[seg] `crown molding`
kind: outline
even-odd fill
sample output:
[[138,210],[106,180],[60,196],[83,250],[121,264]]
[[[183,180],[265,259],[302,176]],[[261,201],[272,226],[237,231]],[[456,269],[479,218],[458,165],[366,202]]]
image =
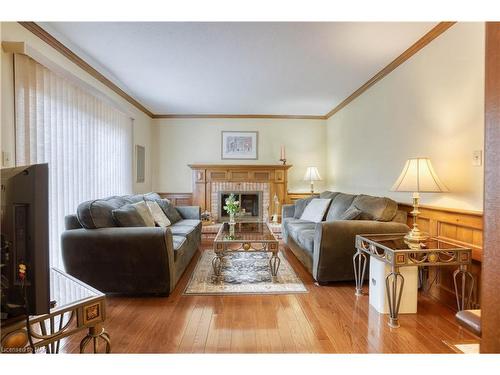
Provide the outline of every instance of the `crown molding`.
[[17,22],[22,26],[42,40],[85,71],[99,81],[144,113],[150,117],[153,117],[153,113],[107,78],[75,53],[54,37],[35,22]]
[[320,115],[278,115],[256,114],[154,114],[152,119],[222,119],[226,118],[231,119],[296,119],[319,120],[325,120],[327,117]]
[[372,86],[398,67],[447,30],[457,22],[441,22],[433,28],[401,54],[376,74],[339,104],[324,116],[327,120],[328,119],[358,97]]

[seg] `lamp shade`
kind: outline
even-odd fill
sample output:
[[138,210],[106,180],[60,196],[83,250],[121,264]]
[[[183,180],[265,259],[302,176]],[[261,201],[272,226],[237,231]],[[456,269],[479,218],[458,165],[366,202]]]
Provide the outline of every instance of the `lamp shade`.
[[321,179],[321,177],[318,171],[317,167],[307,167],[306,173],[305,173],[304,177],[304,181],[320,181]]
[[406,163],[401,174],[391,189],[392,191],[409,192],[446,192],[448,191],[447,187],[443,184],[437,176],[433,168],[429,158],[410,158]]

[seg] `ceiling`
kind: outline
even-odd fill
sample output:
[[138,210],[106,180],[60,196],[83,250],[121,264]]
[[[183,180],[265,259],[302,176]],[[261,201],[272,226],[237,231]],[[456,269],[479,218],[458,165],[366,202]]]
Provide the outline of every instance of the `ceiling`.
[[247,22],[40,22],[41,26],[131,96],[155,114],[233,114],[300,115],[323,116],[357,89],[436,25],[436,22],[409,22],[401,23],[379,22],[271,22],[267,23]]

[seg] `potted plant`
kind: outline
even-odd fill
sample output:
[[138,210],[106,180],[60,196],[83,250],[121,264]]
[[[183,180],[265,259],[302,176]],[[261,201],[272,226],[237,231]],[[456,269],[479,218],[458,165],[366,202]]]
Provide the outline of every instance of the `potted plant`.
[[228,198],[225,201],[225,206],[223,207],[225,211],[229,214],[229,223],[234,225],[235,221],[235,216],[240,210],[240,203],[237,199],[236,201],[236,197],[234,194],[230,194]]

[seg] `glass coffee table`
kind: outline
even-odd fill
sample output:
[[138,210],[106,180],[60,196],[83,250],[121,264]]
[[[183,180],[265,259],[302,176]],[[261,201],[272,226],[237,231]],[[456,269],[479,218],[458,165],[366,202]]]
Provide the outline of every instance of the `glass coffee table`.
[[263,222],[239,222],[233,224],[223,223],[214,241],[214,248],[215,256],[212,262],[213,269],[216,276],[221,276],[221,271],[224,260],[224,256],[233,252],[268,252],[272,254],[269,260],[270,270],[272,276],[276,278],[281,261],[278,255],[279,251],[279,242],[267,223]]

